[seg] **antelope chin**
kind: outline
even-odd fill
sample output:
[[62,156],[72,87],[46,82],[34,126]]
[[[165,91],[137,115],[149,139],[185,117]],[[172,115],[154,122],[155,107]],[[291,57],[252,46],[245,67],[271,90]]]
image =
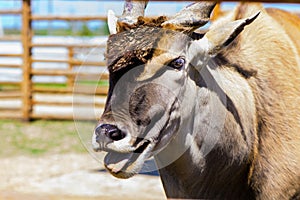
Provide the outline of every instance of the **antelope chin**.
[[152,150],[154,149],[155,145],[156,144],[152,141],[148,140],[143,140],[138,146],[135,151],[134,151],[130,153],[124,153],[116,152],[112,151],[107,153],[104,159],[104,164],[106,169],[114,176],[118,178],[121,178],[126,179],[131,177],[140,172],[141,169],[145,161],[152,156]]

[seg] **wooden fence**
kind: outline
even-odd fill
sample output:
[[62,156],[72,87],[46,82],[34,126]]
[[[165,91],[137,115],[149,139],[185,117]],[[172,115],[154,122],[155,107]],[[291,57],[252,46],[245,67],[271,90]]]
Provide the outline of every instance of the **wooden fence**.
[[[0,11],[0,15],[19,15],[22,19],[22,30],[20,38],[10,37],[0,38],[2,40],[8,41],[18,39],[22,44],[22,53],[0,53],[0,58],[19,58],[22,64],[4,64],[0,62],[0,68],[11,69],[20,69],[22,72],[22,76],[19,81],[0,81],[0,117],[5,119],[16,118],[26,120],[46,118],[44,119],[71,119],[75,118],[84,119],[94,119],[99,117],[104,105],[108,88],[107,86],[108,74],[104,72],[102,73],[92,71],[78,70],[79,66],[87,66],[96,68],[105,67],[104,61],[85,61],[81,60],[76,57],[76,50],[84,50],[88,51],[95,48],[105,48],[105,45],[95,44],[82,44],[76,43],[72,44],[54,43],[33,43],[34,31],[32,25],[33,21],[47,20],[82,21],[96,20],[105,21],[107,17],[101,16],[40,16],[32,14],[31,5],[31,0],[20,0],[23,6],[17,10],[4,10]],[[33,51],[39,48],[63,48],[67,50],[67,59],[42,59],[33,57]],[[37,76],[62,76],[66,78],[65,84],[61,87],[53,86],[51,82],[47,84],[38,84],[32,80]],[[37,63],[55,63],[58,65],[68,65],[68,68],[54,69],[43,69],[32,67]],[[272,2],[284,2],[280,0],[272,0]],[[294,1],[288,1],[292,2],[298,3]]]
[[[84,44],[76,43],[72,44],[36,43],[33,42],[34,31],[32,25],[33,21],[47,20],[48,21],[54,20],[75,21],[86,21],[93,20],[106,21],[106,17],[102,16],[44,16],[32,15],[31,6],[31,0],[22,0],[22,7],[18,10],[10,10],[0,11],[0,15],[19,15],[22,19],[21,38],[2,38],[1,42],[5,41],[18,39],[22,44],[22,53],[13,53],[9,54],[5,53],[0,54],[0,58],[18,58],[22,60],[22,64],[6,64],[0,63],[0,68],[22,69],[22,78],[18,81],[0,81],[0,111],[0,118],[8,119],[9,118],[16,118],[26,120],[46,118],[47,119],[73,119],[74,117],[82,119],[94,119],[99,116],[103,107],[108,89],[106,84],[108,77],[107,73],[99,73],[99,69],[96,73],[89,71],[77,70],[81,65],[98,68],[106,66],[104,61],[85,61],[76,58],[76,49],[88,51],[97,48],[105,48],[105,46],[100,44]],[[63,60],[61,59],[38,59],[34,57],[32,52],[38,48],[63,48],[67,50],[68,58]],[[32,78],[37,76],[62,76],[67,78],[66,83],[59,87],[52,87],[54,83],[44,84],[36,84]],[[37,63],[55,63],[58,65],[68,65],[68,69],[38,69],[33,67]],[[86,107],[93,108],[96,112],[85,113],[84,111],[74,116],[74,110],[78,107]],[[61,112],[64,108],[66,110]]]

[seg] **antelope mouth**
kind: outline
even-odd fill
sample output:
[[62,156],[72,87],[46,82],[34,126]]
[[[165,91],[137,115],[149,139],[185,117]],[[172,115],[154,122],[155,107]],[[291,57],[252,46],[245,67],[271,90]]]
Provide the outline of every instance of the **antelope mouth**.
[[107,153],[104,159],[104,165],[107,170],[114,176],[118,178],[129,178],[131,177],[140,171],[145,161],[146,160],[151,157],[151,153],[154,148],[155,144],[149,140],[148,139],[144,139],[136,146],[135,150],[129,153],[124,153],[113,151]]
[[162,150],[171,140],[174,136],[178,129],[178,125],[180,121],[180,117],[178,116],[178,112],[175,112],[177,105],[177,100],[172,105],[167,118],[163,120],[164,122],[162,127],[156,124],[163,124],[161,123],[155,123],[155,126],[153,127],[143,135],[152,136],[147,138],[137,138],[136,144],[129,148],[131,150],[128,152],[122,152],[111,149],[106,155],[104,159],[104,165],[107,170],[114,176],[118,178],[129,178],[136,174],[140,172],[146,160]]
[[135,153],[139,154],[143,152],[150,143],[150,141],[148,140],[142,140],[144,141],[140,142],[136,149],[132,152]]

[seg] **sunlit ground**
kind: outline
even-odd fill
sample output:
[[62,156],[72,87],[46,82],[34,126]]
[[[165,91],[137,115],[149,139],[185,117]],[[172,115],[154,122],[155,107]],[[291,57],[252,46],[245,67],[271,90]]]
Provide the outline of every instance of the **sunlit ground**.
[[[0,120],[0,133],[1,137],[0,144],[0,200],[61,200],[68,200],[121,199],[165,199],[161,183],[157,175],[139,175],[127,180],[116,179],[104,170],[102,163],[94,159],[81,144],[74,121],[51,121],[39,120],[30,122],[26,122],[7,120]],[[83,130],[89,131],[93,129],[95,124],[92,122],[75,122]]]

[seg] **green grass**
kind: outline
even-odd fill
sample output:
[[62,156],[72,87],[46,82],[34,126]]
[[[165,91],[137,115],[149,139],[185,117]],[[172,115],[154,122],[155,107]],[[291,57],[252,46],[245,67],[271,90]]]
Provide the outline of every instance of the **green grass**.
[[0,91],[11,90],[19,90],[20,88],[20,86],[13,84],[0,84]]
[[[66,88],[68,87],[66,83],[34,83],[33,87],[43,88],[47,88],[47,89],[51,88],[52,89],[61,89]],[[104,80],[96,81],[83,80],[85,81],[78,81],[77,85],[95,86],[107,86],[109,85],[108,81]],[[19,86],[12,84],[0,84],[0,91],[15,90],[21,90],[20,86]]]
[[78,84],[83,85],[88,85],[95,86],[93,85],[102,86],[108,86],[109,84],[108,80],[93,81],[87,80],[82,80],[78,82]]
[[[50,29],[38,28],[34,28],[34,35],[47,36],[49,35],[54,36],[80,36],[85,37],[104,36],[109,35],[109,32],[107,23],[105,23],[101,25],[97,28],[95,29],[91,29],[89,28],[87,23],[82,23],[79,28],[73,29],[71,25],[67,28],[54,28]],[[5,29],[4,31],[5,35],[19,35],[21,34],[21,30],[19,29]]]
[[34,86],[36,87],[40,87],[55,88],[66,88],[67,86],[67,84],[65,83],[35,83]]
[[[83,146],[80,141],[78,134],[73,121],[53,121],[39,120],[31,122],[23,122],[15,120],[0,120],[0,133],[1,137],[0,144],[0,157],[8,157],[16,155],[38,156],[43,155],[51,154],[72,153],[86,153],[87,151]],[[92,130],[94,126],[94,122],[75,122],[80,124],[81,129],[86,130]]]

